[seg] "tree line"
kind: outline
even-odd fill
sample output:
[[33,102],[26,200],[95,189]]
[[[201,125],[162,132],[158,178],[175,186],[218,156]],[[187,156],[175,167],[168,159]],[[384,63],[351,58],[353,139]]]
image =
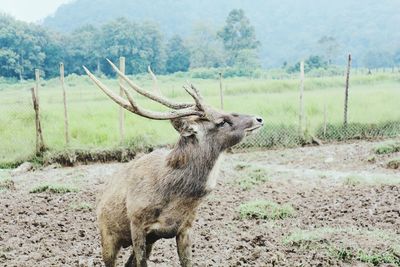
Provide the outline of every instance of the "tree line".
[[66,74],[83,74],[82,64],[108,77],[114,73],[105,61],[105,57],[115,62],[123,55],[126,59],[126,71],[130,74],[145,73],[149,65],[156,73],[165,74],[188,70],[191,68],[228,66],[232,67],[257,68],[259,64],[258,49],[260,45],[256,38],[255,31],[249,20],[241,9],[235,9],[230,12],[222,29],[215,30],[205,25],[199,25],[195,27],[191,36],[185,40],[177,34],[166,40],[158,26],[150,22],[136,23],[125,18],[118,18],[99,27],[91,25],[86,25],[68,34],[60,34],[35,24],[24,23],[6,15],[0,15],[0,76],[22,79],[29,79],[33,77],[35,68],[41,69],[45,77],[50,78],[58,75],[58,63],[64,62]]
[[[184,39],[176,34],[167,39],[161,31],[159,26],[151,22],[137,23],[125,18],[115,19],[100,26],[88,25],[83,26],[67,34],[55,32],[39,25],[21,22],[9,16],[0,14],[0,77],[8,77],[22,79],[33,79],[35,67],[41,69],[44,77],[49,78],[58,76],[58,62],[64,62],[66,74],[83,74],[82,64],[100,74],[108,76],[115,75],[104,58],[117,62],[119,57],[124,56],[126,60],[126,73],[131,74],[145,73],[149,65],[157,74],[165,74],[187,71],[191,68],[213,68],[230,67],[235,75],[245,75],[260,67],[260,48],[261,44],[256,35],[255,29],[242,9],[233,9],[228,15],[224,24],[218,29],[205,24],[196,24],[190,35]],[[339,51],[339,43],[333,36],[322,36],[317,43],[320,48],[306,59],[305,66],[306,71],[319,68],[328,68]],[[391,67],[400,65],[400,47],[397,52],[391,53],[372,50],[361,59],[364,67],[371,68]],[[298,71],[299,63],[290,64],[285,61],[281,67],[289,73]]]

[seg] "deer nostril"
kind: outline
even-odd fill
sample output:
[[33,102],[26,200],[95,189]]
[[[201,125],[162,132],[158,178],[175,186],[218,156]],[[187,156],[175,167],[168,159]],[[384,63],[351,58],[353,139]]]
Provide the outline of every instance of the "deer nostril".
[[263,119],[260,117],[256,117],[256,121],[260,123],[263,123]]

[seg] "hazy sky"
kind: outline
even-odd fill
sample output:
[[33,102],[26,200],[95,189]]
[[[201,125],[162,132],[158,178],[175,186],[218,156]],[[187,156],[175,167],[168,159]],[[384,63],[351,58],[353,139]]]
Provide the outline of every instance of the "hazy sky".
[[55,12],[55,11],[61,4],[73,1],[74,0],[0,0],[0,12],[9,14],[18,19],[30,22],[34,22],[38,21]]

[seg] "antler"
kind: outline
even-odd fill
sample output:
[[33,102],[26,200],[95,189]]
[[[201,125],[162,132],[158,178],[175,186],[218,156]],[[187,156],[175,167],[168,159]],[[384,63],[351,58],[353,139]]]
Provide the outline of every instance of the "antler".
[[153,85],[155,92],[159,94],[161,97],[161,91],[158,85],[157,77],[156,77],[149,64],[148,69],[148,71],[153,81]]
[[[100,81],[83,65],[84,70],[92,81],[107,95],[115,102],[127,110],[134,113],[139,115],[150,119],[163,120],[172,119],[194,115],[200,116],[204,116],[203,110],[199,110],[195,109],[192,103],[188,109],[187,104],[175,104],[177,105],[181,105],[185,107],[178,110],[173,110],[166,112],[158,112],[152,111],[142,108],[136,103],[131,95],[125,87],[121,85],[121,87],[126,95],[128,100],[123,98],[109,89]],[[141,89],[144,93],[141,95],[147,96],[147,94],[151,94]],[[162,102],[156,100],[151,97],[147,97],[160,103]],[[126,78],[125,80],[129,84],[130,79]]]
[[108,59],[106,59],[117,74],[124,80],[125,80],[128,85],[137,92],[142,95],[166,106],[173,109],[181,109],[191,107],[193,107],[193,104],[185,103],[176,103],[169,100],[160,96],[154,94],[143,89],[137,85],[135,84],[123,73]]
[[199,92],[198,89],[193,86],[193,84],[191,84],[188,82],[187,81],[188,85],[189,86],[185,86],[185,84],[183,87],[186,91],[194,100],[196,104],[196,106],[199,110],[204,111],[205,111],[203,98],[202,97]]

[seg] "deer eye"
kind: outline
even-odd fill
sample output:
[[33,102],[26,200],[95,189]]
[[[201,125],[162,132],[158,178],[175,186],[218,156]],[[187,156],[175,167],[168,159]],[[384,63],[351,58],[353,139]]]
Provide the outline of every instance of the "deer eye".
[[215,125],[219,128],[220,128],[225,126],[228,122],[226,120],[222,120]]
[[232,122],[226,119],[224,119],[222,120],[215,125],[219,128],[222,127],[223,127],[227,125],[228,125],[232,126]]

